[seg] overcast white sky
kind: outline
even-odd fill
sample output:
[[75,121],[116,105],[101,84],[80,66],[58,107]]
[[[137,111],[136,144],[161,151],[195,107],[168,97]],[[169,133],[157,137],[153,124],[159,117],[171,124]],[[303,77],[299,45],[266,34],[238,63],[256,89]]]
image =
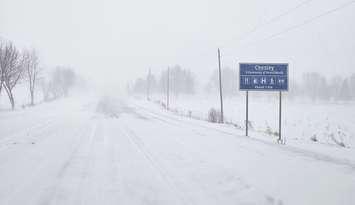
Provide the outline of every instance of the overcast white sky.
[[[128,1],[108,0],[93,1],[87,0],[0,0],[0,37],[11,40],[21,47],[34,47],[39,51],[43,65],[50,67],[58,65],[69,65],[86,75],[102,83],[117,83],[121,85],[136,77],[145,75],[149,67],[156,73],[170,65],[178,64],[193,71],[201,79],[206,79],[212,70],[217,67],[217,48],[221,46],[223,65],[237,69],[237,62],[273,62],[290,63],[290,75],[298,77],[303,71],[319,71],[329,76],[343,73],[347,74],[355,72],[355,2],[342,9],[324,16],[298,28],[271,38],[269,36],[283,31],[334,8],[341,6],[350,0],[244,0],[194,0],[132,0]],[[268,23],[271,19],[300,4],[302,2],[307,2],[295,10],[273,22]],[[249,33],[254,27],[258,28],[255,32]]]

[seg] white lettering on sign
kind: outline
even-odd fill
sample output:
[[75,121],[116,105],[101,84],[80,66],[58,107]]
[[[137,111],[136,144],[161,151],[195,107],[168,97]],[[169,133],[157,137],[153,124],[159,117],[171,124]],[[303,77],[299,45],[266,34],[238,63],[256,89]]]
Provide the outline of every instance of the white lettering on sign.
[[274,66],[266,65],[255,65],[255,70],[260,71],[274,71]]
[[284,84],[285,82],[285,80],[283,79],[279,79],[279,84]]
[[264,77],[262,78],[261,79],[261,84],[266,84],[266,78]]

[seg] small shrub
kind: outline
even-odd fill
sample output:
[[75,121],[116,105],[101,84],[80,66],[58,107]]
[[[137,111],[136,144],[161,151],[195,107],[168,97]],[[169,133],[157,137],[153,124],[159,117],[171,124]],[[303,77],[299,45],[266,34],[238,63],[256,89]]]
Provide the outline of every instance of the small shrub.
[[274,134],[270,126],[267,126],[266,131],[265,130],[266,134],[271,135],[273,135]]
[[214,123],[220,123],[221,121],[221,113],[217,110],[213,108],[211,108],[208,113],[208,121]]
[[167,108],[166,104],[162,102],[161,101],[161,105],[165,110]]
[[316,134],[315,134],[311,136],[310,139],[315,142],[319,141],[318,140]]
[[333,142],[342,147],[346,147],[344,142],[337,139],[335,137],[333,133],[332,134],[331,132],[330,137],[333,141]]
[[[252,121],[248,121],[248,129],[253,130],[254,130],[254,125],[253,127]],[[244,122],[245,124],[245,121]]]

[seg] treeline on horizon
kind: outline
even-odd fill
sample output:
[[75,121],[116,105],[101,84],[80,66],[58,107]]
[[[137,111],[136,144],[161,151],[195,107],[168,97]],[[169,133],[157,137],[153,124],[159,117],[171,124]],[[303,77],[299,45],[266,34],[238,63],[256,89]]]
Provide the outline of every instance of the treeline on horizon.
[[[289,90],[286,94],[289,99],[298,99],[300,98],[315,101],[334,102],[355,100],[355,73],[354,73],[347,77],[335,76],[328,78],[318,72],[304,72],[300,80],[289,79]],[[188,69],[185,69],[178,65],[169,68],[169,89],[171,94],[177,96],[181,94],[187,94],[191,95],[199,93],[205,94],[218,93],[219,85],[219,78],[217,69],[212,72],[208,80],[205,84],[198,87],[198,83],[196,79],[196,75]],[[167,92],[168,76],[168,70],[166,69],[158,74],[149,73],[144,77],[139,78],[127,85],[127,92],[133,94],[140,94],[147,95],[148,91],[151,94],[164,94]],[[228,67],[224,67],[222,70],[222,79],[223,97],[230,97],[245,94],[239,91],[239,78],[237,69],[232,69]]]

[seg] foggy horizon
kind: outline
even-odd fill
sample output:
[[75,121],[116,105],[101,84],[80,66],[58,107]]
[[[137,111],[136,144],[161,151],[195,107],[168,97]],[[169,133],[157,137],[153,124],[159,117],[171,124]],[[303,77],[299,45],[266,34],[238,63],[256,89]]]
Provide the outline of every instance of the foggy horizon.
[[[84,0],[51,2],[43,0],[28,1],[12,0],[2,0],[0,10],[0,37],[13,42],[21,48],[34,48],[39,52],[42,67],[70,66],[83,75],[101,85],[108,84],[124,87],[127,82],[131,82],[138,77],[145,77],[150,67],[156,75],[169,66],[179,65],[197,74],[197,80],[203,83],[217,67],[217,48],[221,48],[222,58],[222,67],[238,68],[238,63],[245,62],[290,63],[290,78],[299,79],[303,72],[319,72],[328,77],[336,75],[345,76],[355,70],[355,58],[351,57],[355,50],[355,26],[349,25],[351,19],[355,19],[354,5],[345,0],[341,1],[287,1],[275,0],[266,2],[262,1],[159,1],[135,1],[125,2],[108,0],[97,2]],[[346,5],[347,6],[335,11],[331,10]],[[22,15],[13,15],[14,12]]]

